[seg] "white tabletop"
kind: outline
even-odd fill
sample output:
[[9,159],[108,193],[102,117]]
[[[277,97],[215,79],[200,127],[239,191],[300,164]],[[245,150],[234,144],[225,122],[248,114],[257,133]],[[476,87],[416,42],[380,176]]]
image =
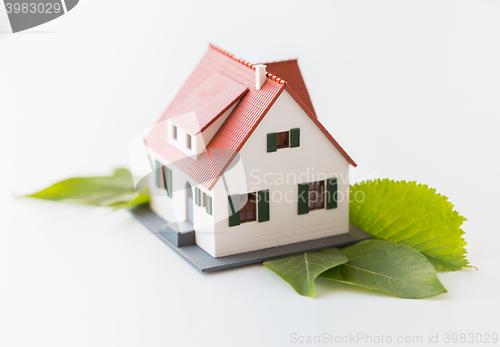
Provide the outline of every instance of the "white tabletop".
[[[444,344],[447,333],[499,333],[499,289],[498,177],[500,66],[500,8],[495,1],[387,2],[316,1],[313,6],[290,1],[240,3],[225,1],[198,1],[196,6],[156,1],[81,1],[72,11],[56,20],[23,33],[11,34],[5,11],[0,7],[0,257],[0,346],[264,346],[306,345],[306,336],[344,338],[344,345],[354,344],[350,336],[363,337],[358,345],[377,345],[373,339],[421,336],[426,346],[430,334]],[[111,213],[107,209],[14,198],[11,193],[30,193],[58,180],[75,175],[108,174],[113,167],[128,166],[127,141],[156,120],[207,49],[209,41],[253,63],[297,58],[320,120],[359,165],[353,172],[353,182],[368,177],[414,180],[430,185],[449,198],[468,220],[464,225],[469,261],[480,269],[438,274],[448,293],[431,299],[407,300],[321,279],[316,281],[316,299],[301,297],[276,275],[260,265],[203,275],[144,228],[126,211]]]

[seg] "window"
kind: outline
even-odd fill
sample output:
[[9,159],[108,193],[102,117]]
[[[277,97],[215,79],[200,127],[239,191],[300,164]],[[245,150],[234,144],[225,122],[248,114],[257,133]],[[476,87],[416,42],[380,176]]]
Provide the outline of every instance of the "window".
[[325,180],[327,181],[320,181],[309,183],[302,183],[298,184],[298,214],[301,215],[309,213],[312,210],[324,209],[326,205],[326,210],[336,209],[338,206],[338,187],[337,178],[333,177]]
[[174,140],[177,140],[177,126],[173,125],[172,130],[172,136]]
[[166,178],[166,167],[162,165],[161,166],[161,175],[160,188],[166,189],[167,185]]
[[212,215],[212,197],[210,195],[206,194],[205,195],[205,207],[207,214]]
[[155,179],[156,187],[160,188],[164,188],[162,186],[162,179],[163,167],[161,163],[157,160],[155,160]]
[[337,177],[327,178],[326,182],[322,181],[307,183],[299,183],[298,188],[297,210],[298,214],[306,214],[310,211],[324,209],[326,204],[326,210],[336,209],[338,206],[338,188]]
[[295,148],[300,147],[300,128],[294,128],[286,131],[275,133],[267,133],[267,152],[270,153],[275,152],[279,149],[288,148]]
[[201,194],[201,190],[197,187],[195,187],[195,203],[197,206],[201,206],[201,202],[200,200]]
[[240,206],[243,206],[240,210],[240,223],[242,223],[256,221],[256,193],[247,193],[249,194],[244,194],[240,195]]
[[325,181],[319,181],[315,182],[309,183],[309,211],[320,209],[323,209],[325,206],[325,198],[324,200],[325,192]]
[[289,146],[289,131],[284,131],[286,132],[279,132],[275,135],[277,135],[277,149],[286,148],[290,147]]
[[259,222],[266,222],[270,220],[270,209],[269,190],[265,189],[257,192],[241,194],[237,194],[228,196],[228,221],[230,227],[238,226],[242,223],[257,221]]
[[206,206],[207,194],[197,187],[195,187],[195,204],[198,206],[205,208]]
[[187,139],[186,146],[189,150],[190,149],[192,148],[192,139],[191,135],[187,134],[185,135],[187,135]]
[[172,197],[172,170],[162,164],[157,160],[155,160],[155,168],[156,174],[155,172],[156,180],[156,186],[161,189],[166,189],[167,195],[167,196]]
[[163,166],[162,166],[163,186],[166,190],[167,194],[168,197],[172,197],[173,192],[172,185],[172,170],[167,167]]

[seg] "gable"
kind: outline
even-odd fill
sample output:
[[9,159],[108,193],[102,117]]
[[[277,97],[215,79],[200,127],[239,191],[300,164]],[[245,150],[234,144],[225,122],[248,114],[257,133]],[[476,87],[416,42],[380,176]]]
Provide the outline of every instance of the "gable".
[[304,111],[311,119],[322,132],[339,151],[352,166],[356,167],[357,165],[353,160],[347,153],[333,137],[317,118],[305,105],[301,100],[290,87],[286,88],[290,95]]
[[315,111],[303,78],[296,59],[292,59],[294,60],[289,60],[269,63],[265,63],[269,72],[282,78],[287,81],[287,86],[291,87],[295,91],[297,95],[307,108],[315,115]]
[[[277,174],[307,173],[311,175],[322,173],[347,175],[350,163],[340,150],[333,146],[330,140],[315,123],[316,118],[311,118],[295,100],[293,96],[285,89],[273,105],[267,115],[257,127],[252,135],[240,151],[241,159],[247,178],[250,178],[249,186],[253,186],[251,177],[272,177]],[[296,147],[292,147],[291,138],[288,146],[270,152],[267,146],[267,138],[268,134],[285,133],[291,133],[294,129],[299,129],[300,135],[300,144]],[[259,186],[262,189],[270,186]],[[315,181],[310,177],[310,181]]]

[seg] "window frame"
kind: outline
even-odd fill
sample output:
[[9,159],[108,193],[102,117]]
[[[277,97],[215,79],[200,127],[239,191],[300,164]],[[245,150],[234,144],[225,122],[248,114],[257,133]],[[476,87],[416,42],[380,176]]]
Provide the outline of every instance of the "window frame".
[[290,131],[285,131],[281,132],[277,132],[276,135],[276,143],[277,149],[291,148],[290,147]]
[[190,150],[192,150],[192,136],[190,134],[186,134],[186,148]]
[[166,174],[166,168],[164,165],[160,164],[160,189],[167,189]]
[[172,136],[173,140],[177,141],[178,139],[178,130],[176,125],[172,125]]
[[[308,203],[309,211],[325,209],[326,203],[325,194],[326,196],[326,188],[325,179],[320,181],[310,182],[309,187],[308,197],[309,199]],[[315,200],[312,199],[312,194],[315,194]],[[320,198],[318,202],[318,197]]]
[[206,206],[206,194],[205,192],[201,190],[201,200],[200,198],[201,202],[200,200],[201,204],[201,207],[205,208]]
[[[257,221],[257,192],[249,192],[251,193],[240,194],[240,208],[239,212],[240,218],[240,224],[246,223],[253,222]],[[245,194],[247,196],[247,200],[244,206],[241,206],[242,200],[243,199],[244,201],[244,199]],[[248,217],[248,212],[252,212],[253,216],[254,217]],[[244,218],[242,218],[242,213],[244,214]]]

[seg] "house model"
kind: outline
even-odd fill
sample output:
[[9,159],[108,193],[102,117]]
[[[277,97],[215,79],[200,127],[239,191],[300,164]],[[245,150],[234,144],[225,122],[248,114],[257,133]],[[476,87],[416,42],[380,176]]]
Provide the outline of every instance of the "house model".
[[287,246],[349,233],[349,190],[348,175],[350,165],[357,166],[354,162],[320,122],[315,112],[296,60],[253,65],[210,44],[207,52],[144,141],[155,169],[149,180],[151,196],[150,209],[166,223],[160,232],[176,247],[197,246],[214,258]]

